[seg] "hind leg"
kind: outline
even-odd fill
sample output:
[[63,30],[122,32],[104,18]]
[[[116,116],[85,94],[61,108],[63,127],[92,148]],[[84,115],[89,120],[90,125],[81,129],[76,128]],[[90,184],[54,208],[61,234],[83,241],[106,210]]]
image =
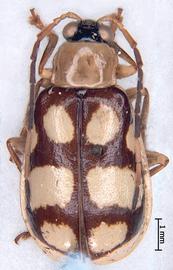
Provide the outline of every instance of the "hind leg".
[[22,135],[20,137],[16,137],[10,138],[7,140],[7,147],[9,151],[10,155],[10,161],[11,161],[16,164],[17,167],[20,172],[21,172],[21,170],[23,163],[24,148],[25,148],[26,137]]
[[[9,151],[10,155],[10,161],[14,162],[16,165],[19,171],[21,172],[22,169],[24,152],[26,140],[26,131],[24,127],[19,137],[17,137],[9,138],[7,141],[7,147]],[[30,237],[30,233],[29,232],[25,232],[20,234],[14,240],[17,245],[20,240],[25,240],[29,238]]]
[[169,161],[168,157],[163,154],[162,154],[158,152],[152,151],[148,151],[146,152],[149,166],[150,170],[150,175],[152,176],[159,172],[160,171],[167,166],[167,165]]
[[24,232],[18,235],[14,240],[14,242],[18,245],[20,240],[26,240],[30,238],[31,236],[29,232],[27,231],[25,232]]

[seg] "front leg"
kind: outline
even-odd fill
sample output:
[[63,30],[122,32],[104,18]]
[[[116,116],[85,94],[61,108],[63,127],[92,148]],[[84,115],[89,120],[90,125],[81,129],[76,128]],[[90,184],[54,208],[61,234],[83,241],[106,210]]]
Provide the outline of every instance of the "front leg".
[[[113,12],[110,16],[113,18],[111,19],[116,19],[118,21],[122,23],[123,19],[122,12],[123,14],[123,9],[122,8],[118,8],[118,11],[114,13]],[[115,24],[112,20],[111,23],[112,24],[110,24],[112,32],[114,33],[114,37],[115,36],[117,28],[116,22]]]
[[137,71],[136,67],[132,65],[124,65],[120,64],[117,66],[116,75],[117,79],[120,79],[128,77],[134,75]]
[[[52,70],[47,68],[44,68],[48,60],[52,54],[56,46],[58,40],[58,36],[53,32],[50,32],[48,36],[49,41],[45,49],[39,64],[38,71],[39,69],[39,74],[41,77],[42,78],[50,80],[50,79],[52,75]],[[32,25],[36,26],[38,29],[43,30],[45,27],[44,23],[42,21],[39,16],[35,11],[35,9],[31,9],[30,12],[31,12],[30,23]]]
[[116,75],[117,79],[121,79],[133,75],[137,72],[137,66],[135,62],[129,54],[125,51],[114,41],[109,41],[108,43],[110,47],[112,47],[115,51],[118,57],[122,59],[130,65],[128,65],[118,64],[116,71]]

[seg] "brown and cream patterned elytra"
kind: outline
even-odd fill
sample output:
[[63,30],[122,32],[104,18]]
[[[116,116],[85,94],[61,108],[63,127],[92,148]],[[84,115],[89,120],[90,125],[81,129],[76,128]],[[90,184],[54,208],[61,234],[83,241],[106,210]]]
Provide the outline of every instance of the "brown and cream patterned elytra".
[[63,255],[70,251],[81,251],[81,247],[93,260],[100,260],[128,243],[138,235],[144,220],[145,198],[143,179],[141,179],[140,189],[135,181],[135,144],[133,136],[133,122],[130,105],[126,94],[118,88],[112,87],[97,89],[73,89],[53,87],[44,91],[38,96],[35,107],[35,127],[36,141],[31,149],[30,160],[30,175],[25,181],[26,207],[23,211],[29,220],[28,227],[32,229],[32,233],[44,246],[48,250]]

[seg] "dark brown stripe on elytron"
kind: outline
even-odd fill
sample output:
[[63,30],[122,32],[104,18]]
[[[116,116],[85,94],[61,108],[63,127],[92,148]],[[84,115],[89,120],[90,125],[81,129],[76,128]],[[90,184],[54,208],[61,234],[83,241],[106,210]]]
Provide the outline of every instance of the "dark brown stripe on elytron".
[[26,178],[25,183],[26,204],[26,209],[27,219],[28,217],[27,223],[28,221],[31,228],[31,229],[35,236],[36,237],[42,242],[50,248],[56,250],[61,253],[64,254],[66,253],[56,248],[51,245],[48,244],[43,237],[41,231],[41,227],[39,226],[38,225],[35,219],[35,216],[34,211],[32,211],[30,204],[30,191],[29,182]]
[[[84,187],[84,209],[86,220],[86,225],[88,233],[88,238],[91,236],[90,233],[91,230],[100,226],[101,222],[105,222],[106,224],[110,225],[114,224],[118,222],[124,222],[127,224],[128,228],[128,232],[126,238],[122,244],[112,249],[113,250],[117,249],[120,246],[124,243],[129,241],[131,238],[137,234],[143,221],[144,207],[144,196],[141,205],[142,206],[135,210],[133,209],[119,207],[116,203],[110,207],[105,207],[101,209],[97,207],[96,203],[95,203],[89,199],[89,193],[87,184],[85,184]],[[96,254],[90,250],[90,255],[93,259],[96,257],[101,257],[109,252],[100,253]]]
[[[87,237],[90,238],[90,230],[99,226],[101,222],[105,222],[106,224],[110,225],[114,224],[118,222],[125,222],[128,227],[128,232],[124,241],[119,245],[109,251],[105,252],[95,253],[90,250],[89,254],[93,259],[102,257],[106,255],[110,252],[113,251],[121,246],[125,243],[132,239],[138,232],[143,221],[144,207],[144,202],[141,207],[134,211],[132,211],[127,208],[122,208],[115,205],[111,207],[106,207],[100,210],[91,201],[87,203],[89,215],[88,216],[86,210],[85,213],[88,217],[89,221],[88,224],[91,226],[88,226],[88,233]],[[70,215],[71,209],[70,203],[64,210],[57,206],[47,206],[46,208],[40,207],[39,209],[32,211],[32,221],[36,229],[37,227],[37,234],[42,241],[52,248],[42,237],[41,232],[41,228],[45,221],[54,224],[58,225],[62,223],[66,224],[72,228],[77,238],[79,238],[78,224],[76,222],[76,216]],[[93,223],[93,218],[95,222]]]
[[[129,241],[138,231],[143,219],[142,216],[144,204],[136,211],[130,211],[129,209],[121,208],[115,205],[100,210],[90,199],[86,180],[86,176],[89,170],[97,166],[106,167],[113,166],[117,166],[121,168],[127,167],[135,172],[135,155],[127,148],[126,141],[126,137],[131,120],[131,112],[129,103],[127,97],[120,89],[114,87],[110,87],[105,89],[73,89],[53,88],[48,90],[44,90],[39,96],[36,103],[35,114],[35,120],[36,130],[38,134],[38,143],[30,158],[31,160],[31,169],[41,166],[48,165],[52,165],[56,167],[62,166],[68,168],[73,171],[75,181],[74,185],[74,189],[71,200],[65,208],[61,209],[58,205],[54,206],[48,206],[44,208],[35,209],[33,213],[29,206],[27,211],[30,212],[30,219],[35,229],[41,237],[41,227],[45,221],[58,224],[64,223],[70,226],[73,230],[78,240],[81,233],[86,234],[89,238],[89,231],[93,228],[99,226],[102,221],[110,225],[116,222],[125,221],[128,225],[128,235],[125,241]],[[121,125],[120,129],[115,139],[103,146],[97,145],[101,150],[99,155],[94,154],[93,147],[96,147],[92,144],[88,143],[87,138],[83,136],[86,132],[87,123],[91,120],[92,115],[99,107],[100,103],[110,106],[117,112]],[[76,130],[74,138],[70,143],[64,144],[56,144],[50,140],[47,136],[43,126],[43,118],[48,109],[51,105],[63,105],[71,117]],[[77,106],[79,98],[79,91],[85,91],[85,95],[81,98],[84,107],[79,111]],[[79,228],[83,219],[84,222],[79,234]],[[83,123],[81,127],[79,125],[79,117]],[[83,206],[79,205],[82,198],[83,200]],[[85,237],[81,239],[81,243],[85,241]],[[81,145],[79,142],[79,135],[81,138]],[[85,226],[87,230],[85,233]],[[93,253],[91,256],[95,256]]]

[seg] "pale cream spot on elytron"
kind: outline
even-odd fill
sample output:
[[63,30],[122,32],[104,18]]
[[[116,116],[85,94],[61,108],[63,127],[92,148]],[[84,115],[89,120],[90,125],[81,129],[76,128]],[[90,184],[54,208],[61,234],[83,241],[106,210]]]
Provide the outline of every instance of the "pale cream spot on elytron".
[[131,124],[129,127],[126,137],[126,142],[128,149],[132,151],[134,154],[135,150],[135,143],[134,130],[134,126]]
[[109,251],[114,248],[115,248],[122,243],[126,238],[127,233],[128,229],[127,225],[125,222],[113,224],[114,225],[109,225],[104,222],[100,222],[102,223],[97,227],[91,230],[91,235],[89,239],[89,245],[91,249],[94,253],[97,253]]
[[72,174],[71,170],[68,169],[63,167],[57,168],[56,167],[47,165],[48,166],[38,167],[34,168],[31,172],[29,179],[30,190],[31,198],[30,197],[31,208],[34,209],[41,207],[46,207],[47,205],[51,206],[58,205],[62,208],[63,208],[67,205],[66,204],[70,202],[73,190],[74,180],[73,174]]
[[41,230],[43,237],[48,244],[53,246],[56,248],[60,249],[60,250],[65,252],[74,251],[76,247],[77,243],[76,237],[73,231],[68,225],[62,224],[58,225],[49,223],[48,222],[44,222],[43,227],[42,225]]
[[99,108],[96,112],[94,112],[89,123],[87,124],[86,133],[87,138],[90,143],[104,145],[113,139],[118,132],[120,127],[120,123],[116,112],[111,107],[104,104],[101,104]]
[[43,119],[44,127],[46,131],[48,137],[56,143],[67,143],[71,142],[74,137],[74,126],[72,120],[70,116],[66,111],[64,107],[60,105],[58,106],[54,105],[50,107],[47,112],[44,116]]
[[134,172],[127,167],[122,169],[118,167],[112,166],[106,168],[98,167],[98,166],[90,170],[87,175],[87,180],[90,198],[94,203],[96,203],[99,208],[107,207],[115,205],[126,208],[132,209],[133,200],[135,188]]
[[142,203],[142,200],[144,192],[144,187],[142,183],[139,185],[139,193],[137,202],[136,207],[136,209],[140,207],[141,207]]
[[32,153],[35,148],[37,144],[38,140],[38,135],[36,131],[35,124],[33,128],[31,131],[31,146],[30,150]]

